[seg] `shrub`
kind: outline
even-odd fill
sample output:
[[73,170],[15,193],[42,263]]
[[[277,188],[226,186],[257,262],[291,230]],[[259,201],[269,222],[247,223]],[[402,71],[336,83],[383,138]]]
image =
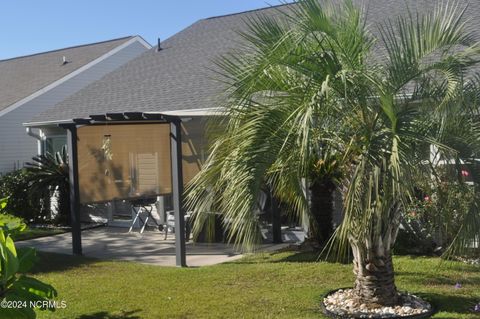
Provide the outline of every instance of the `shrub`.
[[473,187],[463,182],[448,182],[444,180],[437,183],[432,182],[429,186],[424,186],[422,191],[419,191],[419,195],[411,204],[408,210],[403,217],[403,229],[399,234],[395,252],[402,252],[428,254],[436,252],[441,253],[450,246],[463,224],[466,215],[469,210],[474,198],[474,191]]
[[50,215],[50,200],[48,192],[44,191],[35,195],[35,199],[32,195],[29,189],[30,182],[28,172],[24,169],[17,170],[0,177],[0,198],[9,198],[7,205],[2,209],[0,211],[2,213],[8,212],[9,213],[22,218],[29,223],[33,222],[36,223],[47,221]]
[[[53,155],[49,154],[37,156],[32,159],[32,163],[28,163],[26,168],[12,172],[0,177],[0,197],[9,197],[8,205],[0,212],[6,212],[22,218],[29,223],[48,223],[52,222],[60,224],[69,224],[70,215],[69,198],[68,169],[66,148],[61,151]],[[57,197],[57,205],[55,215],[51,210],[51,198],[55,193]]]

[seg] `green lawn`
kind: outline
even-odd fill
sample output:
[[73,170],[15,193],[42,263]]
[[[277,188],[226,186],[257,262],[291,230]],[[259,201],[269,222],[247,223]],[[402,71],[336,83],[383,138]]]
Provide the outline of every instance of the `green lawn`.
[[[54,313],[40,312],[38,318],[107,318],[111,319],[158,318],[323,318],[320,312],[319,304],[323,294],[335,288],[350,286],[353,282],[352,265],[310,262],[312,256],[290,252],[272,254],[261,254],[244,258],[237,262],[207,267],[186,269],[159,267],[128,262],[99,261],[85,258],[53,254],[41,254],[41,260],[33,275],[54,285],[59,291],[58,299],[67,301],[67,308],[58,310]],[[438,259],[422,257],[396,257],[397,284],[400,289],[414,292],[434,302],[440,311],[434,318],[480,318],[469,310],[475,302],[480,302],[480,267],[455,263],[443,268],[438,268]],[[464,288],[454,289],[455,282],[460,282]]]

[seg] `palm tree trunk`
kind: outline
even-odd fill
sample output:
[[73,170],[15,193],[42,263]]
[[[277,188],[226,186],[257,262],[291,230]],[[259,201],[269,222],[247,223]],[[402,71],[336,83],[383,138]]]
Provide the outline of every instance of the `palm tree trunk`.
[[333,193],[335,186],[331,180],[321,180],[313,182],[310,186],[311,201],[310,205],[310,225],[308,235],[309,240],[318,242],[321,245],[325,245],[333,233],[333,221],[332,217],[333,213]]
[[398,304],[399,300],[397,289],[394,280],[394,271],[391,254],[389,250],[383,248],[381,244],[367,249],[366,247],[371,245],[360,244],[352,240],[350,241],[354,259],[354,273],[356,277],[354,288],[359,299],[359,302],[369,305],[375,304],[385,306],[392,306]]

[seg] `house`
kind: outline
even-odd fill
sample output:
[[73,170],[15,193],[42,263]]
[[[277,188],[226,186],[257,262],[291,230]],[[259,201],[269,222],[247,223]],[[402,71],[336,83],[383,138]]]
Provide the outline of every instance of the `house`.
[[[38,115],[26,123],[26,127],[39,128],[43,136],[49,137],[62,135],[62,130],[57,125],[69,123],[74,119],[87,118],[91,115],[130,112],[160,112],[165,115],[178,116],[183,119],[184,135],[183,151],[185,179],[191,178],[199,168],[206,155],[204,132],[205,119],[213,114],[217,108],[223,89],[214,79],[211,70],[215,66],[214,60],[219,54],[226,53],[232,49],[240,38],[236,30],[246,27],[243,19],[256,16],[257,10],[243,13],[205,19],[199,21],[134,59]],[[94,180],[94,170],[101,175],[108,170],[111,185],[130,185],[129,191],[134,188],[131,180],[137,179],[136,188],[145,188],[153,181],[146,177],[156,175],[161,180],[168,180],[170,175],[163,175],[161,154],[167,152],[160,147],[156,154],[137,154],[133,160],[138,164],[133,167],[124,166],[113,175],[114,169],[101,166],[85,165],[86,172],[80,167],[80,175],[92,177],[84,180]],[[111,201],[107,206],[99,195],[105,191],[105,185],[110,182],[98,181],[93,185],[80,185],[81,192],[94,194],[98,197],[90,197],[92,205],[84,205],[82,212],[82,220],[108,221],[112,225],[129,225],[131,212],[128,202],[121,200]],[[96,152],[107,144],[120,151],[123,144],[118,142],[110,125],[107,130],[103,127],[99,133],[100,139],[95,141]],[[158,191],[163,195],[158,197],[157,209],[164,212],[172,209],[171,193],[164,196],[165,191]],[[127,197],[123,188],[116,187],[107,191],[111,198],[121,198]],[[153,142],[154,130],[148,136],[136,131],[137,140],[129,144],[139,146],[145,138]],[[260,10],[269,14],[277,14],[276,7]],[[94,142],[79,143],[79,151],[82,146],[90,149]],[[133,134],[122,134],[122,141],[126,139]],[[113,156],[119,156],[117,151]],[[153,162],[157,163],[147,168]]]
[[83,45],[4,60],[0,61],[0,134],[2,138],[0,142],[0,175],[21,167],[35,155],[46,150],[52,152],[65,144],[65,136],[54,134],[47,137],[38,133],[33,129],[28,129],[29,137],[25,132],[25,128],[22,124],[73,94],[151,48],[152,47],[139,36],[131,36],[102,42]]
[[[103,124],[96,127],[96,136],[80,138],[79,153],[96,145],[84,158],[96,166],[93,158],[101,158],[103,162],[96,167],[97,175],[92,171],[92,165],[86,165],[90,171],[85,174],[91,177],[88,187],[80,182],[80,192],[91,192],[83,195],[93,203],[104,202],[109,198],[111,204],[106,213],[96,205],[92,208],[110,222],[114,222],[116,218],[128,218],[128,209],[123,216],[114,216],[122,210],[117,205],[123,205],[123,200],[115,203],[114,198],[120,199],[134,193],[133,189],[150,189],[152,194],[159,195],[157,209],[161,211],[169,210],[172,194],[159,190],[159,180],[169,180],[170,175],[162,175],[164,164],[161,154],[169,151],[165,140],[164,148],[148,154],[137,152],[128,159],[126,153],[121,154],[126,164],[114,171],[112,167],[103,166],[114,149],[120,150],[122,145],[117,141],[112,127],[101,123],[121,122],[128,118],[155,119],[155,115],[182,118],[185,138],[182,146],[184,171],[190,164],[190,177],[206,156],[204,127],[205,119],[214,115],[220,106],[225,87],[215,79],[216,59],[221,55],[234,50],[242,39],[238,32],[247,30],[245,21],[261,14],[273,17],[280,15],[279,10],[286,10],[289,4],[204,19],[197,22],[98,80],[31,119],[25,126],[39,129],[46,138],[67,133],[57,126],[72,123],[90,123]],[[353,2],[366,8],[367,20],[372,21],[407,13],[409,8],[431,10],[437,2],[432,0],[413,1],[357,0]],[[154,131],[139,133],[132,130],[129,134],[123,134],[121,138],[139,149],[141,143],[157,141]],[[480,3],[472,2],[465,14],[467,28],[480,31],[474,20],[480,13]],[[136,134],[136,142],[129,139]],[[102,192],[110,192],[108,196],[102,196]],[[102,180],[94,180],[103,174]],[[156,175],[156,180],[147,177]],[[86,214],[94,215],[91,210]]]

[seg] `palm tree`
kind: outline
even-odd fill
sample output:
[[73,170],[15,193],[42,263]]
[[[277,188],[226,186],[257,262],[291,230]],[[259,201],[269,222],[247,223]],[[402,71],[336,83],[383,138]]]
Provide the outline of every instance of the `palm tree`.
[[[229,238],[249,249],[253,249],[260,238],[258,222],[252,211],[263,181],[267,182],[278,198],[291,205],[300,218],[306,218],[308,207],[304,194],[305,179],[312,186],[311,162],[322,158],[337,157],[346,171],[337,186],[343,191],[344,220],[335,232],[331,247],[336,252],[351,250],[356,278],[354,288],[358,300],[368,304],[393,305],[399,302],[399,294],[395,285],[391,250],[399,228],[401,216],[413,193],[413,177],[424,176],[429,179],[435,167],[429,163],[428,149],[433,145],[445,157],[459,157],[458,143],[444,144],[446,131],[465,136],[465,131],[479,131],[469,110],[461,109],[469,120],[461,130],[453,131],[451,117],[463,106],[463,89],[470,68],[477,63],[480,48],[461,20],[463,12],[457,6],[437,7],[425,14],[415,13],[389,20],[372,30],[367,27],[363,12],[349,1],[339,4],[320,4],[314,0],[304,0],[287,7],[280,7],[278,17],[259,16],[248,21],[248,30],[242,33],[244,46],[218,60],[223,79],[229,88],[220,124],[225,130],[212,144],[209,157],[202,170],[187,188],[187,207],[200,215],[214,205],[229,222]],[[469,149],[468,158],[475,158],[478,144],[465,139]]]

